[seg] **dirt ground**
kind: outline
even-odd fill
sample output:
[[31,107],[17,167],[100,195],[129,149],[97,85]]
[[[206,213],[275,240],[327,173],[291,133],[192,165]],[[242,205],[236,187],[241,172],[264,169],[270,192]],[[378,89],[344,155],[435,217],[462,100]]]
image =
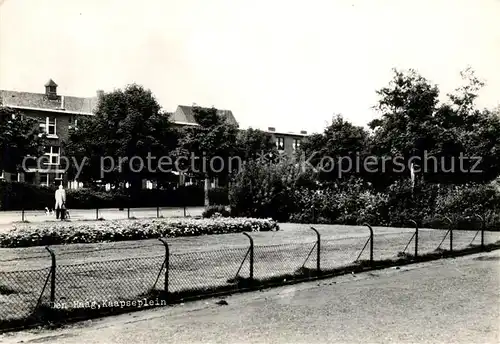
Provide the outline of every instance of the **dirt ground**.
[[500,339],[500,298],[500,250],[492,252],[430,262],[360,274],[343,276],[318,282],[311,282],[261,291],[230,296],[225,299],[227,305],[217,305],[218,299],[211,299],[80,323],[54,331],[27,331],[4,335],[0,341],[6,343],[247,343],[498,343]]

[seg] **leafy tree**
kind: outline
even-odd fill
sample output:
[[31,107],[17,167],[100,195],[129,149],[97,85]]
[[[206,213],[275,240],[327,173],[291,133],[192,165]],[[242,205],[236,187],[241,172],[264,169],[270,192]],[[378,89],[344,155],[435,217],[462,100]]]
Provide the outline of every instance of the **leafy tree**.
[[245,161],[252,160],[278,154],[277,148],[273,141],[271,136],[267,133],[261,130],[249,128],[249,129],[239,131],[237,138],[236,144],[239,158],[240,156],[244,162]]
[[40,156],[43,152],[43,147],[45,135],[40,132],[39,127],[39,122],[35,119],[23,116],[17,110],[7,107],[0,106],[0,171],[12,173],[16,173],[20,171],[25,157],[30,155],[36,157]]
[[360,170],[356,168],[356,160],[361,158],[365,154],[368,137],[368,132],[362,127],[356,126],[346,120],[341,115],[337,115],[332,118],[332,123],[326,128],[322,134],[316,134],[309,136],[302,142],[301,147],[302,159],[310,162],[319,172],[320,178],[324,181],[332,182],[340,178],[353,176]]
[[[381,114],[380,118],[372,121],[369,125],[373,132],[370,141],[370,153],[380,158],[387,156],[392,159],[385,163],[386,172],[366,176],[379,187],[384,187],[401,178],[409,178],[409,159],[414,159],[420,179],[434,182],[461,183],[473,180],[480,181],[492,180],[498,173],[499,163],[497,151],[500,147],[498,138],[500,134],[498,118],[489,111],[478,111],[474,103],[480,89],[485,84],[477,78],[472,70],[468,69],[461,73],[465,83],[452,94],[448,94],[448,101],[438,104],[439,89],[413,70],[403,72],[395,70],[393,79],[390,84],[377,92],[380,97],[377,108]],[[483,160],[484,173],[475,174],[468,172],[476,164],[472,159],[459,161],[461,157],[481,156]],[[401,158],[402,167],[395,165],[395,158]]]
[[[229,123],[223,115],[219,114],[216,108],[203,108],[195,105],[192,109],[197,126],[192,126],[181,129],[176,155],[179,162],[183,163],[178,165],[182,170],[196,178],[204,180],[205,184],[205,205],[208,205],[208,194],[210,186],[210,180],[216,177],[220,179],[227,179],[231,172],[238,167],[238,159],[234,159],[238,152],[236,143],[237,141],[238,129],[236,125]],[[181,157],[185,159],[181,161]]]
[[[159,167],[160,158],[169,157],[176,146],[177,138],[177,132],[172,125],[167,114],[162,112],[160,106],[150,90],[146,90],[141,85],[133,84],[104,95],[98,105],[95,115],[78,122],[78,127],[71,130],[68,141],[65,145],[65,150],[68,156],[76,158],[79,163],[86,161],[78,180],[90,182],[102,181],[117,186],[129,183],[132,189],[139,189],[144,178],[163,181],[169,177],[169,173],[162,173],[173,167],[169,160],[162,159],[161,171]],[[69,174],[75,176],[77,171],[73,168]],[[100,168],[103,162],[104,171]]]

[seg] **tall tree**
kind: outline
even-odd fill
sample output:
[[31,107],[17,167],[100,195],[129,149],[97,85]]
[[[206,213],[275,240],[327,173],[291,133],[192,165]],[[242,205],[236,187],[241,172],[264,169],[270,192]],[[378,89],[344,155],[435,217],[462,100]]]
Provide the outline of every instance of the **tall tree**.
[[236,143],[237,147],[238,155],[244,161],[253,160],[266,157],[272,155],[277,155],[278,151],[276,146],[271,136],[267,133],[261,130],[249,128],[249,129],[239,131]]
[[[103,95],[98,105],[95,116],[90,116],[78,123],[78,127],[70,131],[69,139],[65,146],[66,154],[85,164],[79,176],[79,180],[83,181],[94,182],[98,180],[118,186],[128,182],[134,190],[140,188],[142,180],[146,178],[161,181],[167,176],[158,167],[159,159],[163,157],[169,157],[176,146],[177,138],[177,133],[167,115],[161,111],[161,108],[151,91],[137,84],[133,84]],[[164,172],[174,166],[165,164],[161,166]],[[74,177],[77,171],[73,169],[71,173]]]
[[315,134],[307,137],[301,145],[302,158],[308,161],[317,169],[322,180],[331,182],[344,177],[348,178],[360,172],[356,167],[356,160],[362,157],[365,153],[368,136],[368,132],[362,127],[354,125],[345,119],[340,115],[335,115],[332,119],[331,124],[326,128],[322,134]]
[[40,132],[38,121],[32,118],[26,117],[21,114],[16,110],[8,107],[4,107],[0,105],[0,171],[15,173],[21,171],[23,161],[26,156],[30,156],[39,157],[43,152],[43,147],[45,135]]
[[196,121],[199,125],[182,128],[179,140],[179,146],[177,152],[177,161],[181,161],[180,157],[184,157],[183,163],[180,167],[189,174],[203,180],[205,184],[205,205],[208,205],[208,194],[210,187],[210,180],[215,177],[220,178],[227,179],[232,170],[238,167],[238,159],[234,159],[238,151],[236,146],[238,131],[237,126],[228,122],[225,116],[218,113],[217,108],[205,108],[197,106],[193,106],[192,110]]
[[[372,121],[369,125],[373,132],[371,139],[371,154],[380,157],[387,156],[392,159],[386,165],[387,173],[380,173],[370,176],[377,186],[385,186],[400,178],[410,178],[409,163],[411,158],[415,162],[419,178],[429,181],[449,183],[460,183],[474,181],[486,181],[498,174],[498,156],[495,152],[500,148],[498,140],[499,134],[498,117],[494,116],[490,110],[480,111],[475,107],[475,100],[484,83],[476,77],[471,69],[467,69],[460,74],[464,80],[464,85],[456,89],[454,93],[448,95],[448,101],[438,104],[439,89],[413,70],[405,71],[394,71],[393,81],[377,92],[380,97],[377,108],[381,114],[380,118]],[[475,164],[474,159],[464,158],[481,157],[483,173],[470,173]],[[396,157],[401,158],[404,168],[393,165]]]

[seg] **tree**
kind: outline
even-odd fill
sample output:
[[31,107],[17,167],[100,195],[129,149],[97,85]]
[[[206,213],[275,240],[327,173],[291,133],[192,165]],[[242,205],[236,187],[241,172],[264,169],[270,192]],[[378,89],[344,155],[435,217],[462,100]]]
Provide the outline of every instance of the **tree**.
[[43,152],[43,147],[45,135],[40,132],[39,127],[39,122],[35,119],[23,116],[16,110],[8,107],[0,106],[0,171],[12,173],[16,173],[20,171],[22,166],[23,161],[26,156],[30,156],[39,157]]
[[195,105],[192,109],[197,126],[185,127],[181,131],[178,143],[177,156],[178,161],[184,158],[183,163],[180,167],[185,171],[199,179],[203,179],[205,183],[205,205],[208,205],[208,194],[210,186],[210,179],[215,177],[220,178],[227,179],[231,172],[239,166],[238,159],[234,159],[238,151],[236,146],[238,131],[237,126],[229,123],[224,116],[219,114],[216,108],[203,108]]
[[[68,156],[75,157],[80,163],[84,160],[85,164],[79,176],[79,180],[93,183],[99,180],[117,186],[129,183],[132,189],[139,189],[144,178],[160,181],[168,178],[169,173],[163,173],[174,166],[165,164],[159,169],[160,157],[171,157],[171,152],[175,149],[177,140],[177,133],[167,115],[161,111],[160,106],[150,90],[146,90],[141,85],[133,84],[103,95],[98,105],[95,116],[91,116],[79,122],[78,127],[70,131],[69,140],[65,144],[65,150]],[[69,173],[74,177],[77,172],[74,168]],[[162,159],[162,163],[171,161]]]
[[320,178],[324,181],[332,182],[340,178],[353,176],[359,172],[356,168],[355,161],[365,154],[368,137],[368,132],[362,127],[354,125],[345,119],[340,115],[335,115],[332,120],[332,123],[326,128],[322,134],[315,134],[308,137],[302,142],[301,147],[302,158],[308,161],[318,169]]
[[266,157],[272,155],[277,155],[278,151],[276,146],[272,139],[271,135],[261,130],[249,128],[249,129],[239,131],[237,138],[236,144],[239,157],[244,161],[253,160]]
[[[370,177],[378,186],[386,186],[401,178],[410,178],[408,165],[411,158],[415,162],[420,178],[429,182],[462,183],[473,181],[488,181],[499,174],[499,160],[498,156],[500,128],[498,117],[488,110],[480,111],[476,109],[474,101],[484,83],[476,77],[471,69],[467,69],[460,74],[464,80],[464,85],[456,89],[455,93],[449,94],[446,102],[438,104],[439,89],[413,70],[403,72],[395,70],[393,80],[385,87],[377,92],[380,97],[377,107],[382,116],[368,124],[373,131],[369,152],[378,157],[387,156],[393,158],[386,167],[389,173],[371,175]],[[482,157],[483,173],[470,173],[475,164],[474,159],[461,160],[461,156],[465,158]],[[394,162],[395,157],[403,157],[404,168],[396,172]]]

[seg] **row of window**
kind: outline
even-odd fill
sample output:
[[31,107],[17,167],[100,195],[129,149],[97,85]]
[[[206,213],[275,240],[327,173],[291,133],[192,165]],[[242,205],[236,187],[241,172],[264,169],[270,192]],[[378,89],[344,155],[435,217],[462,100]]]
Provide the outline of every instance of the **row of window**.
[[[276,145],[278,150],[284,150],[285,148],[285,138],[283,137],[276,137]],[[294,138],[292,148],[293,146],[293,150],[297,150],[300,148],[301,140],[297,138]]]
[[[50,137],[57,137],[57,128],[56,130],[57,123],[57,119],[54,117],[46,117],[45,120],[40,123],[40,127],[41,131],[45,133]],[[70,128],[72,125],[76,128],[78,121],[76,118],[70,117],[69,120]]]

